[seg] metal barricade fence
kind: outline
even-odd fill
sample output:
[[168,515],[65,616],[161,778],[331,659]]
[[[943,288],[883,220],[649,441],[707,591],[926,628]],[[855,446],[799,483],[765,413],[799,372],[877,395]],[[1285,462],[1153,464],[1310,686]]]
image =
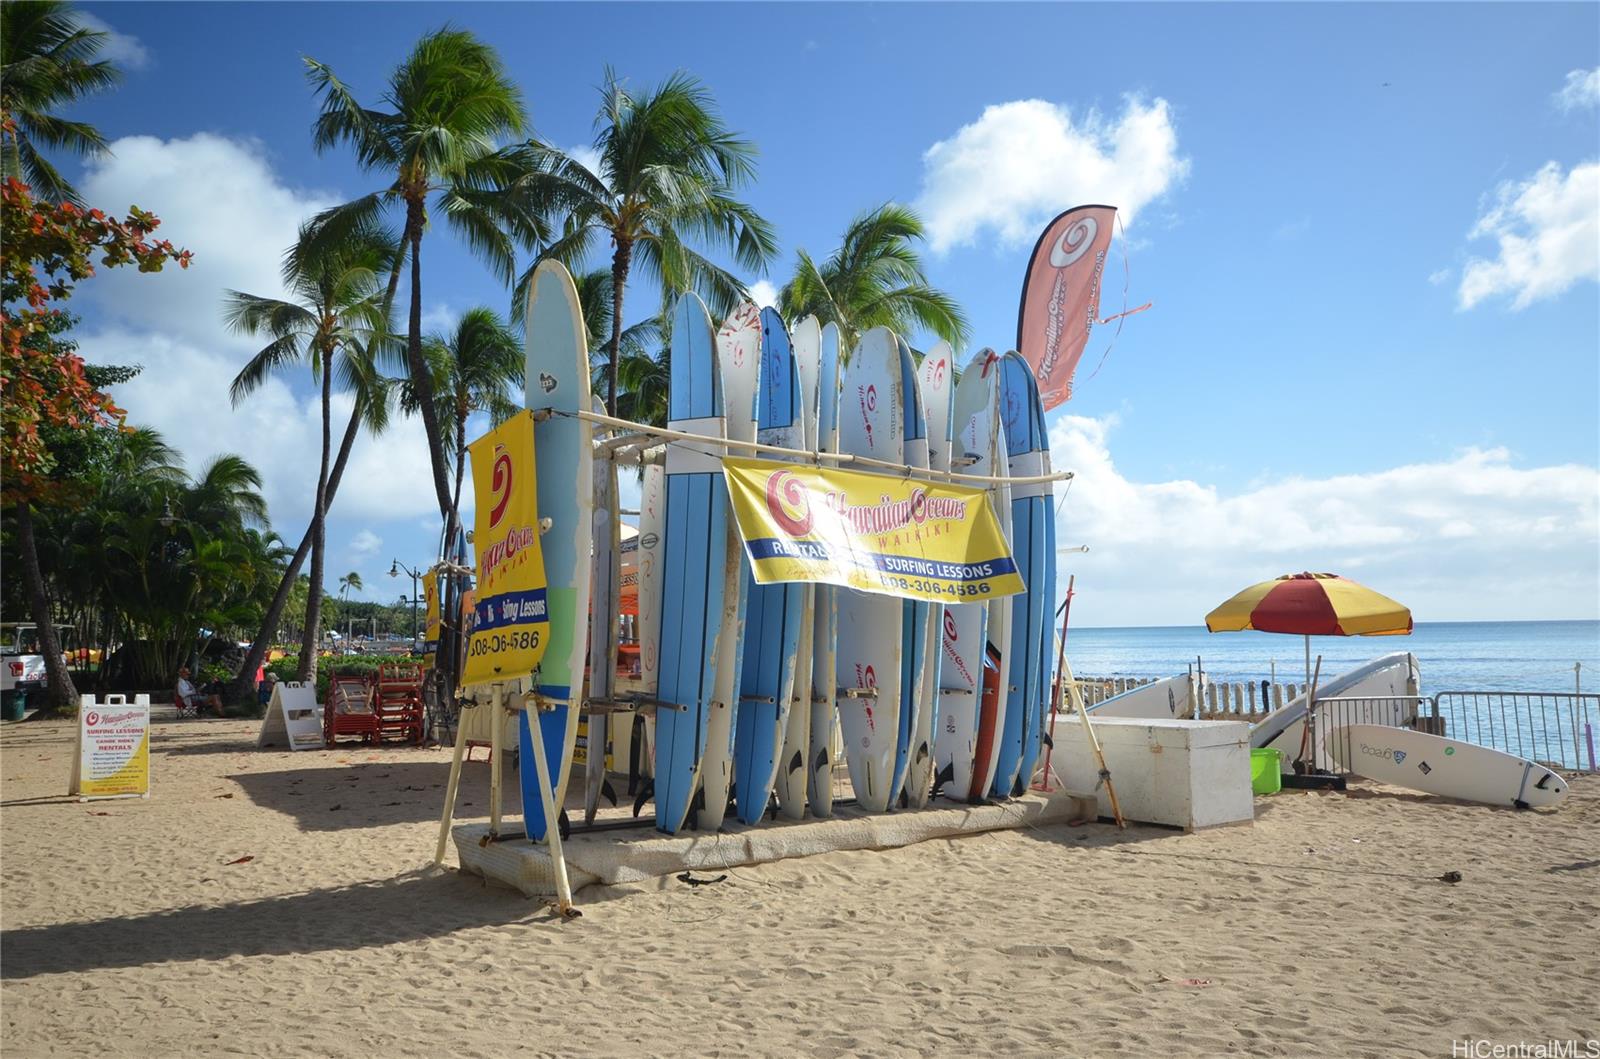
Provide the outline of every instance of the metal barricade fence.
[[1349,744],[1337,745],[1337,756],[1330,746],[1349,725],[1361,723],[1405,727],[1498,750],[1561,769],[1597,772],[1595,742],[1600,739],[1600,694],[1561,692],[1448,691],[1429,696],[1335,697],[1315,699],[1311,713],[1311,755],[1315,768],[1344,775],[1351,771],[1343,764],[1352,761]]
[[1544,764],[1577,771],[1596,772],[1595,743],[1600,736],[1600,694],[1565,692],[1446,691],[1433,695],[1434,709],[1445,730],[1438,734],[1503,751]]
[[1360,696],[1317,698],[1312,703],[1310,727],[1310,763],[1319,771],[1349,775],[1348,765],[1354,758],[1347,731],[1350,724],[1368,724],[1392,727],[1417,727],[1432,731],[1426,720],[1430,713],[1431,699],[1418,695]]

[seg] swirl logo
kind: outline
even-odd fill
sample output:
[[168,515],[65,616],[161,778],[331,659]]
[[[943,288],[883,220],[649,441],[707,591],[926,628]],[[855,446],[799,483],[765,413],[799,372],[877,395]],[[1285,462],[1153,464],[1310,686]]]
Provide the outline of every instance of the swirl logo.
[[492,504],[490,514],[490,530],[495,529],[502,520],[509,502],[513,481],[513,469],[511,457],[504,447],[496,445],[491,477]]
[[864,406],[868,412],[875,412],[877,407],[877,397],[875,385],[868,385],[866,389],[864,400]]
[[956,624],[950,611],[947,609],[944,614],[943,620],[945,637],[947,641],[953,643],[957,642],[959,638]]
[[1097,233],[1098,225],[1094,217],[1084,217],[1074,223],[1061,233],[1051,248],[1050,261],[1051,265],[1059,269],[1068,267],[1081,258],[1092,244]]
[[767,481],[765,495],[768,509],[778,526],[792,537],[803,537],[811,531],[813,519],[809,504],[808,492],[796,476],[790,471],[778,471],[770,475]]
[[934,363],[931,375],[931,383],[933,388],[937,388],[942,387],[946,371],[947,363],[943,357]]
[[85,717],[86,724],[91,727],[97,726],[100,721],[100,716],[97,712],[91,711]]

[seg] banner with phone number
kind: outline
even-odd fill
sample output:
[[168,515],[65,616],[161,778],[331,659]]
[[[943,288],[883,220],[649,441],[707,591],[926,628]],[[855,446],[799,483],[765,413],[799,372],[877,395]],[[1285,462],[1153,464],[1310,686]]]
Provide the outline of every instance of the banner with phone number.
[[469,446],[474,484],[476,577],[475,599],[468,621],[468,641],[462,682],[465,686],[524,676],[537,667],[545,652],[548,639],[547,584],[540,542],[534,450],[534,428],[531,412],[523,411]]
[[727,457],[723,462],[735,515],[757,584],[803,581],[832,584],[884,595],[949,603],[974,602],[1021,593],[1024,585],[984,490],[947,483],[935,483],[883,474]]

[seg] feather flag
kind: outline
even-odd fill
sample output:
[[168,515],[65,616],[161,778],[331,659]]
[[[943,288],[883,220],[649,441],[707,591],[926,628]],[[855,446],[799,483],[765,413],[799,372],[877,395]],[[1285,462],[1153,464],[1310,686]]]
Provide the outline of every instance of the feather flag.
[[1079,206],[1058,215],[1047,227],[1036,244],[1025,277],[1019,310],[1017,348],[1032,368],[1039,384],[1044,409],[1051,409],[1070,399],[1072,378],[1098,314],[1102,278],[1116,214],[1116,207],[1100,205]]

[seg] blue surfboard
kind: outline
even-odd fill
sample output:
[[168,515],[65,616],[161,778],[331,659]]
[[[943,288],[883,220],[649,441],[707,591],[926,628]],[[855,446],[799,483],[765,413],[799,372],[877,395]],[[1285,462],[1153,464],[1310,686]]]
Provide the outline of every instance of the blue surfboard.
[[[540,541],[546,570],[549,642],[533,681],[538,693],[563,705],[537,714],[557,812],[562,806],[574,752],[588,642],[586,633],[592,572],[591,551],[593,494],[591,424],[571,415],[555,415],[535,423],[538,511],[551,525]],[[548,259],[537,266],[529,290],[526,314],[525,407],[571,413],[588,409],[591,398],[586,332],[575,286],[568,270],[559,263]],[[519,718],[520,782],[526,834],[536,843],[546,839],[544,799],[536,767],[528,711]]]
[[[1041,743],[1044,655],[1052,606],[1054,557],[1048,525],[1050,517],[1050,484],[1012,484],[1012,552],[1026,591],[1012,598],[1010,663],[1008,680],[1006,720],[992,790],[996,796],[1007,797],[1022,793],[1030,781]],[[1036,476],[1045,473],[1046,460],[1039,392],[1030,367],[1020,355],[1010,351],[1001,359],[1002,424],[1012,477]]]
[[[748,579],[743,658],[739,704],[735,720],[734,788],[737,817],[747,825],[758,822],[767,809],[780,761],[788,711],[791,707],[807,586],[800,583],[759,585]],[[801,412],[801,385],[787,330],[778,312],[768,307],[761,310],[762,334],[760,384],[757,396],[757,441],[799,450],[805,446]]]
[[[657,829],[670,834],[683,827],[697,785],[713,702],[716,648],[723,621],[724,565],[728,544],[728,505],[719,447],[701,448],[685,441],[669,445],[666,460],[666,512],[662,548],[663,577],[658,696],[678,709],[659,708],[656,716],[655,795]],[[713,326],[703,303],[692,293],[681,296],[674,310],[671,343],[669,425],[672,429],[713,438],[724,437],[722,389],[716,361]]]

